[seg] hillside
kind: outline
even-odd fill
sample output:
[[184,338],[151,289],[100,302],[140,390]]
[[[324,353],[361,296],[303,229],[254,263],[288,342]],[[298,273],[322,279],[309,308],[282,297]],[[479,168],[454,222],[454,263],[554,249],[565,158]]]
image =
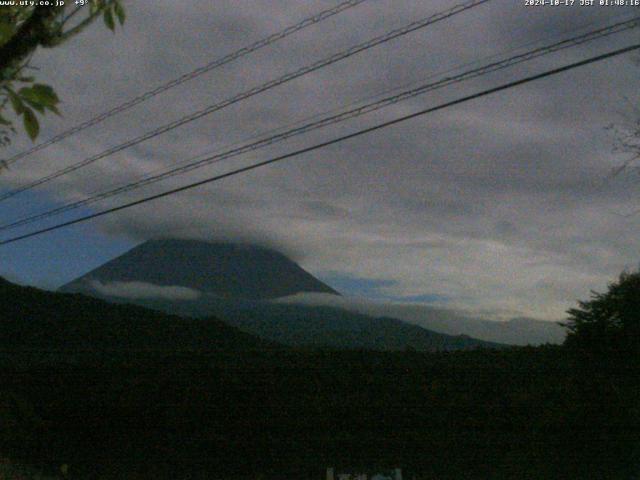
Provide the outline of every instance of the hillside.
[[[61,352],[139,351],[194,352],[258,349],[268,348],[276,344],[308,348],[361,349],[385,351],[412,349],[420,351],[437,351],[497,347],[497,344],[477,341],[468,337],[443,335],[393,319],[375,318],[326,307],[309,308],[300,306],[250,302],[212,301],[205,307],[211,316],[204,318],[192,318],[162,313],[156,309],[167,308],[182,315],[190,314],[190,302],[167,304],[163,302],[147,302],[147,307],[122,303],[112,303],[80,294],[53,293],[29,287],[21,287],[2,280],[0,284],[0,300],[5,306],[0,313],[0,349],[5,351],[34,350]],[[211,315],[215,311],[218,318],[225,318],[224,323]]]
[[[460,350],[478,348],[498,348],[500,344],[478,340],[464,335],[449,335],[436,332],[392,318],[371,316],[332,307],[295,305],[264,302],[235,302],[226,300],[210,299],[207,305],[200,304],[201,309],[200,313],[211,312],[228,323],[244,331],[272,341],[295,347],[347,349],[363,349],[383,351],[399,351],[410,349],[427,352]],[[188,302],[182,302],[183,313],[190,312]],[[181,311],[179,306],[174,303],[169,309],[175,311]]]
[[117,305],[82,295],[47,292],[36,288],[17,286],[0,278],[0,348],[3,352],[14,351],[32,351],[66,353],[91,352],[163,351],[170,352],[198,352],[263,349],[270,348],[272,344],[240,331],[216,319],[210,318],[204,320],[186,319],[131,305]]
[[[402,351],[408,349],[427,352],[461,350],[480,348],[497,348],[505,346],[498,343],[478,340],[464,335],[449,335],[436,332],[392,318],[371,316],[332,307],[273,303],[269,302],[223,299],[214,296],[202,295],[197,301],[162,299],[136,299],[135,303],[149,309],[166,312],[186,318],[207,319],[212,316],[246,333],[287,346],[303,348],[360,349],[383,351]],[[132,300],[106,297],[112,302],[126,304]]]
[[417,325],[428,330],[448,335],[464,335],[480,340],[509,345],[532,346],[548,344],[561,344],[565,339],[566,331],[558,322],[526,318],[513,318],[506,320],[491,320],[471,315],[462,311],[423,304],[375,301],[370,299],[320,294],[302,294],[280,299],[276,303],[291,305],[326,307],[336,308],[377,318],[381,317],[397,319],[407,323]]
[[[281,349],[215,320],[184,319],[129,305],[114,305],[80,295],[45,292],[0,280],[0,458],[31,466],[53,477],[63,464],[69,465],[69,479],[149,479],[202,478],[244,480],[251,478],[322,478],[327,465],[360,471],[401,466],[409,478],[469,479],[631,478],[638,420],[630,403],[638,377],[637,364],[588,364],[565,348],[475,350],[440,353]],[[308,331],[297,334],[313,340],[313,326]],[[386,337],[396,333],[376,330]]]

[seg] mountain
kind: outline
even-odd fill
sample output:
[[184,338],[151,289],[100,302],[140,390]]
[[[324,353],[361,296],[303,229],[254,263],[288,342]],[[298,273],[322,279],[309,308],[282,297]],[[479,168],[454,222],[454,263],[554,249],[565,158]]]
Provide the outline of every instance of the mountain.
[[188,240],[156,240],[146,242],[128,252],[62,287],[61,292],[79,292],[116,303],[131,303],[185,317],[204,318],[213,316],[252,335],[294,347],[385,350],[415,349],[421,351],[454,350],[497,346],[493,343],[476,340],[463,335],[453,336],[438,333],[385,316],[371,316],[330,307],[279,304],[269,300],[304,294],[322,294],[329,297],[341,298],[337,292],[314,277],[281,253],[261,247],[223,243],[210,243]]
[[210,243],[192,240],[163,239],[147,241],[62,287],[61,292],[95,293],[103,285],[115,282],[134,295],[126,284],[130,283],[142,290],[145,286],[180,287],[182,290],[157,290],[164,295],[189,295],[189,290],[194,295],[211,294],[224,298],[247,299],[253,300],[277,298],[303,292],[338,294],[335,290],[314,277],[281,253],[264,247],[226,243]]
[[185,352],[244,351],[269,349],[275,347],[274,343],[261,340],[213,318],[201,319],[181,318],[137,306],[116,304],[78,294],[68,294],[49,292],[30,287],[18,286],[0,278],[0,351],[4,354],[15,352],[37,352],[47,355],[83,354],[98,355],[105,352],[112,354],[131,352],[161,352],[176,353]]
[[336,297],[325,295],[310,295],[308,299],[304,295],[285,300],[289,303],[300,303],[331,306],[371,316],[380,316],[398,319],[433,331],[450,335],[459,335],[463,334],[478,339],[512,345],[529,345],[560,344],[565,340],[566,330],[556,322],[522,317],[505,320],[489,320],[478,318],[450,309],[441,308],[425,305],[416,305],[369,302],[365,300],[357,301],[344,297]]
[[481,348],[497,348],[502,346],[498,343],[478,340],[462,334],[450,335],[440,333],[390,317],[368,315],[329,306],[312,306],[271,302],[224,299],[212,296],[202,296],[197,301],[157,299],[136,300],[140,305],[180,315],[203,318],[212,315],[243,331],[267,340],[294,347],[388,351],[401,351],[409,349],[426,352],[462,350]]
[[422,310],[421,316],[412,316],[400,313],[393,316],[407,322],[439,332],[451,335],[456,335],[462,333],[479,339],[520,346],[530,345],[561,344],[566,336],[566,330],[556,322],[540,320],[525,317],[499,321],[470,318],[461,314],[442,314],[442,309],[433,309],[431,313]]
[[[192,240],[165,239],[148,241],[61,287],[59,291],[82,293],[118,303],[129,302],[175,314],[197,317],[216,316],[245,329],[253,328],[252,333],[265,332],[273,327],[269,323],[279,323],[281,327],[296,330],[293,319],[317,318],[324,313],[337,321],[339,311],[346,321],[363,321],[363,317],[401,320],[434,332],[454,336],[463,335],[488,342],[513,345],[525,345],[558,344],[564,342],[565,330],[554,322],[523,318],[506,321],[492,321],[474,317],[451,310],[423,305],[407,305],[388,303],[377,303],[343,297],[332,288],[319,280],[281,253],[264,247],[226,243],[210,243]],[[285,300],[290,307],[273,307],[270,300]],[[253,309],[262,313],[258,316],[267,324],[259,327]],[[336,332],[337,324],[331,327],[331,332]]]
[[499,344],[475,339],[465,335],[449,335],[439,333],[389,317],[374,317],[331,307],[315,307],[279,304],[263,304],[259,306],[242,305],[237,303],[218,308],[218,314],[230,324],[242,330],[266,339],[287,345],[305,347],[324,347],[336,349],[361,349],[381,351],[394,351],[413,350],[426,352],[464,350],[480,348],[500,348]]

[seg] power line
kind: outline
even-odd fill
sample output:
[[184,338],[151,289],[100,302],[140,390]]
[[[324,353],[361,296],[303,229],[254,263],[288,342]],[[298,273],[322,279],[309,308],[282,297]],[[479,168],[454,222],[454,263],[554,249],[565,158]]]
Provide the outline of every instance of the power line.
[[32,223],[38,220],[94,203],[100,200],[144,186],[183,173],[263,147],[296,135],[362,115],[421,94],[456,83],[500,70],[541,56],[629,29],[637,27],[640,17],[623,22],[527,52],[451,77],[445,78],[437,82],[421,86],[381,100],[332,116],[323,119],[250,144],[166,171],[160,174],[151,176],[118,188],[92,196],[82,200],[68,204],[46,212],[20,219],[12,223],[0,226],[0,231]]
[[161,198],[240,174],[332,145],[428,114],[502,91],[590,64],[640,49],[640,44],[633,45],[550,70],[514,81],[432,107],[385,122],[342,136],[241,168],[192,183],[121,205],[29,233],[0,241],[0,246],[5,245],[70,226]]
[[[334,114],[368,101],[372,101],[406,89],[414,87],[422,82],[441,76],[450,74],[464,68],[478,65],[483,62],[475,59],[474,61],[458,64],[443,71],[438,71],[430,74],[418,81],[416,80],[389,88],[372,95],[365,96],[339,107],[319,112],[287,124],[264,131],[234,142],[225,144],[225,147],[218,147],[214,149],[208,149],[192,157],[175,163],[175,166],[189,164],[210,155],[223,152],[225,148],[232,148],[257,139],[279,132],[284,132],[296,126],[303,125],[314,120],[330,114]],[[530,41],[483,58],[483,61],[488,61],[499,57],[540,43],[551,38],[558,40],[563,34],[556,34],[551,37]],[[157,168],[152,171],[142,175],[138,175],[135,181],[141,181],[164,170]],[[562,33],[570,33],[580,31],[597,23],[596,21],[592,21]],[[630,14],[615,15],[613,19],[620,19],[624,17],[631,18]],[[97,195],[101,192],[95,191],[87,195]],[[606,28],[613,28],[616,24]]]
[[341,3],[334,7],[320,12],[265,38],[209,63],[129,100],[86,121],[75,126],[47,140],[13,156],[5,161],[5,165],[10,165],[32,154],[69,137],[74,134],[96,125],[113,116],[123,112],[168,90],[198,77],[206,73],[283,39],[297,32],[331,17],[360,4],[368,0],[350,0]]
[[104,158],[167,132],[270,89],[288,82],[374,47],[446,19],[492,0],[472,0],[453,7],[447,10],[409,24],[330,56],[251,89],[165,125],[133,139],[41,178],[26,185],[0,195],[0,202],[25,191],[30,190],[62,176],[73,172]]
[[0,231],[6,230],[25,225],[94,203],[101,200],[158,182],[167,178],[181,174],[264,147],[307,132],[363,115],[434,90],[501,70],[543,56],[631,29],[640,26],[640,16],[628,20],[538,48],[455,75],[447,77],[432,83],[424,84],[412,89],[333,115],[321,119],[254,142],[250,143],[180,166],[168,170],[104,192],[93,195],[81,200],[67,204],[45,212],[25,217],[4,225],[0,225]]

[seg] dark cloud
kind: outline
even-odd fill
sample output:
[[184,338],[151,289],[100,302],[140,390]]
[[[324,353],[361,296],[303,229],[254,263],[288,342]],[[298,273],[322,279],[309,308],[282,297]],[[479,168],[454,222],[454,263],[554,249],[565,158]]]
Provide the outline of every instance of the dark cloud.
[[[624,267],[637,265],[637,230],[640,220],[616,215],[636,209],[640,183],[625,174],[603,186],[602,179],[625,158],[612,152],[613,139],[604,126],[621,121],[625,95],[635,102],[639,66],[628,55],[465,104],[261,170],[106,217],[95,224],[102,231],[138,240],[167,235],[215,240],[231,239],[283,249],[313,271],[335,271],[345,276],[390,282],[383,293],[396,297],[439,296],[455,307],[556,318],[592,288],[601,288]],[[546,42],[610,23],[637,10],[590,7],[524,7],[524,2],[496,1],[282,86],[102,161],[49,187],[49,191],[60,199],[76,199],[170,165],[332,109],[337,109],[397,86],[427,81],[427,77],[460,65],[488,61],[499,53],[522,51],[522,45]],[[43,124],[44,138],[145,90],[335,4],[329,1],[243,0],[176,2],[130,2],[127,26],[115,36],[99,26],[64,48],[42,52],[34,59],[63,97],[64,121]],[[338,50],[452,5],[450,1],[400,2],[369,2],[262,51],[184,85],[43,152],[0,179],[6,186],[30,180]],[[125,197],[132,199],[294,149],[523,76],[637,41],[637,31],[603,40],[420,97],[376,113],[173,179]]]

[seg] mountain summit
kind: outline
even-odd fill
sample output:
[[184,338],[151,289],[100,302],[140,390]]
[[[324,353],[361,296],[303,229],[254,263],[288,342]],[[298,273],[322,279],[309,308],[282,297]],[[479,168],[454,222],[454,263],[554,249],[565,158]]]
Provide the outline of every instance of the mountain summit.
[[191,240],[165,239],[147,241],[118,257],[63,286],[60,290],[64,292],[95,293],[96,286],[127,285],[181,288],[194,290],[199,293],[227,298],[254,300],[265,300],[307,292],[337,294],[339,293],[313,276],[283,254],[265,247],[226,243],[213,243]]

